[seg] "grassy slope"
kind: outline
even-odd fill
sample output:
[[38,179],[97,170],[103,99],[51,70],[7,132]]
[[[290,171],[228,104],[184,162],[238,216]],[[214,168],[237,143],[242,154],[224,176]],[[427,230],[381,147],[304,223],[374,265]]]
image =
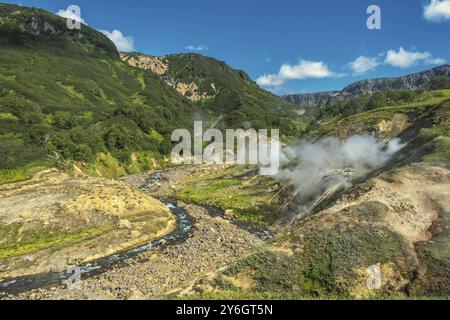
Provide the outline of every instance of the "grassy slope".
[[[269,92],[263,90],[254,83],[245,72],[232,69],[223,62],[210,58],[192,54],[190,55],[181,55],[169,56],[169,72],[174,78],[184,82],[195,81],[199,87],[213,97],[203,103],[202,107],[215,116],[223,114],[224,118],[222,125],[226,128],[234,128],[241,127],[243,123],[248,122],[256,129],[279,129],[286,139],[295,138],[306,126],[309,119],[299,117],[295,112],[297,107],[283,101]],[[212,90],[211,83],[215,85],[216,91]]]
[[254,168],[248,168],[241,166],[234,166],[220,171],[207,174],[195,175],[180,185],[176,197],[184,201],[189,202],[216,207],[224,211],[231,210],[233,215],[236,219],[257,224],[260,223],[273,223],[277,218],[276,211],[276,205],[272,200],[273,194],[267,191],[276,183],[267,177],[254,177]]
[[[48,155],[56,151],[62,158],[93,163],[98,153],[111,153],[126,170],[132,165],[130,158],[131,152],[137,152],[141,169],[148,169],[153,158],[160,158],[170,150],[169,138],[173,129],[181,127],[189,127],[192,104],[155,76],[147,72],[132,68],[120,61],[114,45],[101,34],[85,26],[79,31],[66,31],[65,20],[43,11],[7,5],[0,5],[0,106],[0,176],[3,181],[9,181],[13,175],[11,170],[47,162]],[[52,31],[44,31],[46,22],[52,25]],[[36,29],[32,28],[32,21],[38,21]],[[22,178],[18,173],[17,181]]]
[[413,99],[415,100],[408,102],[404,102],[397,104],[384,106],[367,111],[348,116],[337,116],[330,119],[319,119],[319,123],[315,127],[311,127],[304,137],[315,138],[336,134],[337,130],[341,130],[342,128],[354,126],[358,128],[371,127],[375,126],[383,120],[392,120],[393,116],[398,113],[403,113],[407,114],[413,112],[420,113],[422,112],[431,106],[439,104],[449,99],[450,99],[450,90],[445,90],[425,91]]
[[80,31],[68,31],[65,20],[42,10],[9,5],[0,5],[0,108],[0,182],[19,181],[28,178],[38,167],[50,165],[66,166],[71,161],[87,163],[87,170],[92,173],[116,176],[152,168],[155,162],[161,164],[164,156],[171,151],[170,135],[173,130],[181,127],[190,128],[196,115],[201,115],[202,119],[213,122],[220,118],[217,128],[237,128],[249,123],[255,128],[280,128],[284,140],[293,139],[308,126],[312,119],[308,117],[299,117],[295,112],[296,107],[261,89],[243,72],[231,68],[222,62],[198,55],[174,55],[166,57],[170,65],[169,77],[186,83],[195,82],[202,92],[207,92],[211,98],[198,104],[193,104],[165,83],[164,79],[146,71],[130,67],[119,59],[118,54],[112,42],[100,33],[84,25]]
[[[0,225],[0,238],[3,241],[0,250],[0,260],[36,253],[36,252],[50,248],[55,249],[72,245],[82,242],[84,240],[96,238],[98,236],[106,234],[116,227],[112,224],[92,227],[72,232],[58,233],[52,230],[33,230],[21,233],[19,228],[24,227],[19,223],[8,225]],[[19,241],[16,239],[20,237]]]
[[243,71],[231,68],[224,62],[197,54],[177,54],[164,57],[164,62],[168,64],[169,68],[162,78],[185,84],[195,83],[200,94],[205,94],[208,98],[197,103],[201,108],[202,119],[214,123],[219,117],[223,116],[216,127],[220,129],[229,128],[241,128],[247,121],[254,129],[279,129],[285,140],[293,139],[308,126],[312,119],[308,117],[301,117],[296,113],[297,107],[262,89]]

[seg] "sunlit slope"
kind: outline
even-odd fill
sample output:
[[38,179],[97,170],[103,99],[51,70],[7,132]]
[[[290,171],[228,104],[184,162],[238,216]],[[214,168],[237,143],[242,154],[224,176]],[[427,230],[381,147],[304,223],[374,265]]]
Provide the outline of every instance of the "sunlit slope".
[[[124,166],[132,165],[132,152],[151,154],[156,158],[168,153],[171,148],[169,137],[174,129],[191,125],[192,104],[156,76],[148,72],[130,67],[121,61],[113,43],[100,33],[85,26],[78,30],[69,31],[65,20],[44,11],[9,5],[0,5],[0,155],[0,169],[14,169],[34,163],[45,162],[56,152],[60,159],[93,162],[100,153],[110,153]],[[149,160],[142,156],[140,165],[144,168]]]
[[298,112],[298,107],[285,101],[271,93],[260,88],[244,71],[233,69],[224,62],[197,54],[179,54],[160,57],[154,57],[138,53],[122,54],[122,59],[131,65],[151,72],[157,75],[181,94],[198,106],[202,112],[203,120],[207,121],[219,128],[237,128],[250,126],[256,129],[280,129],[282,136],[287,139],[297,137],[312,120],[308,117],[302,117]]

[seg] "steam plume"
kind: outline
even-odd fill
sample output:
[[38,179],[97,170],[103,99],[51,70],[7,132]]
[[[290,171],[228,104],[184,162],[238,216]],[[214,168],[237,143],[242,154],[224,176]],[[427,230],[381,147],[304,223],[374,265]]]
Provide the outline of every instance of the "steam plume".
[[287,169],[283,170],[277,175],[280,181],[294,188],[291,198],[297,205],[295,219],[308,215],[310,211],[325,193],[330,193],[351,187],[353,180],[383,165],[391,156],[405,146],[397,138],[387,143],[377,141],[375,137],[355,135],[344,141],[334,138],[326,138],[314,143],[302,143],[296,147],[285,150],[284,155],[291,166]]

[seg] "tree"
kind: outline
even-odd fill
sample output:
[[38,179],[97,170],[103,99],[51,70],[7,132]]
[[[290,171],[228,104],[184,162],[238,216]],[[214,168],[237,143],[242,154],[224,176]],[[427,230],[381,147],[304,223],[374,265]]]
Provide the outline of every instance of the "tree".
[[373,94],[368,103],[368,107],[369,109],[373,109],[381,107],[385,105],[387,100],[386,95],[382,92],[375,92],[377,93]]
[[90,162],[94,160],[95,157],[91,149],[88,145],[82,144],[76,146],[74,156],[74,160],[86,162]]
[[50,141],[52,135],[51,132],[51,128],[47,126],[38,124],[31,127],[27,135],[27,140],[31,143],[38,146],[44,147],[46,148]]
[[125,149],[129,144],[130,146],[131,141],[130,137],[126,131],[119,127],[115,125],[114,125],[106,132],[104,136],[104,140],[106,145],[109,149],[117,150],[121,150]]
[[361,112],[364,111],[363,105],[362,105],[360,101],[356,99],[351,99],[345,106],[343,112],[344,115],[347,116],[353,115]]
[[74,128],[77,124],[77,120],[75,116],[69,112],[65,112],[59,111],[54,113],[53,125],[58,128],[61,129],[69,129]]

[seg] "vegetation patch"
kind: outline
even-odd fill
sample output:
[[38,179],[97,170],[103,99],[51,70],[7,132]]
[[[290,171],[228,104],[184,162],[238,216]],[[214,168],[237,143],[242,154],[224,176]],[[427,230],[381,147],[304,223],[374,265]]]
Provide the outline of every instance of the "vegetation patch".
[[0,226],[0,237],[2,240],[6,236],[11,239],[1,243],[0,252],[0,260],[34,253],[38,251],[50,248],[56,250],[60,248],[78,243],[88,239],[92,239],[114,229],[114,225],[105,225],[88,228],[77,231],[64,233],[54,231],[50,229],[35,231],[36,230],[20,232],[20,226],[15,224],[10,226]]
[[450,213],[440,210],[439,218],[434,222],[430,230],[433,235],[432,241],[418,243],[416,246],[416,251],[420,260],[425,266],[424,271],[424,275],[413,283],[411,287],[412,293],[417,296],[436,296],[447,297],[450,290],[450,258],[448,253],[450,252],[450,232],[448,228],[450,221]]
[[[413,92],[411,97],[394,101],[391,105],[387,102],[378,104],[373,108],[366,108],[362,107],[352,111],[345,109],[348,113],[342,113],[339,106],[332,106],[324,107],[322,112],[315,116],[319,122],[310,127],[305,137],[320,137],[328,135],[336,134],[338,130],[342,130],[346,128],[353,129],[354,131],[372,129],[377,125],[384,120],[391,121],[396,114],[408,114],[412,112],[419,114],[436,105],[444,104],[450,97],[450,90],[425,91],[419,93]],[[359,98],[357,98],[349,101],[355,101]]]
[[278,215],[276,204],[272,204],[271,199],[273,195],[270,189],[276,183],[267,178],[254,176],[253,169],[238,166],[234,166],[217,173],[202,174],[194,177],[183,183],[176,195],[181,200],[194,203],[216,207],[224,211],[228,211],[232,210],[232,213],[237,219],[254,223],[270,223],[275,221]]
[[17,182],[24,181],[32,178],[34,174],[46,169],[48,167],[44,164],[31,164],[24,167],[13,169],[0,169],[0,184],[12,183]]
[[[364,270],[373,265],[384,265],[393,264],[399,277],[411,278],[413,273],[411,268],[414,264],[410,249],[402,237],[380,223],[388,209],[380,203],[374,202],[355,206],[334,214],[325,216],[317,215],[297,223],[275,241],[262,250],[240,261],[212,280],[204,279],[199,288],[213,287],[213,292],[238,292],[243,295],[260,295],[327,299],[334,298],[354,298],[358,296],[358,286],[366,286],[367,277],[361,277],[357,270]],[[255,285],[249,290],[236,287],[232,282],[226,281],[230,277],[236,277],[244,270],[252,270],[251,274]],[[376,291],[372,297],[381,297],[393,294],[387,284],[380,290]],[[207,297],[211,293],[205,293]]]

